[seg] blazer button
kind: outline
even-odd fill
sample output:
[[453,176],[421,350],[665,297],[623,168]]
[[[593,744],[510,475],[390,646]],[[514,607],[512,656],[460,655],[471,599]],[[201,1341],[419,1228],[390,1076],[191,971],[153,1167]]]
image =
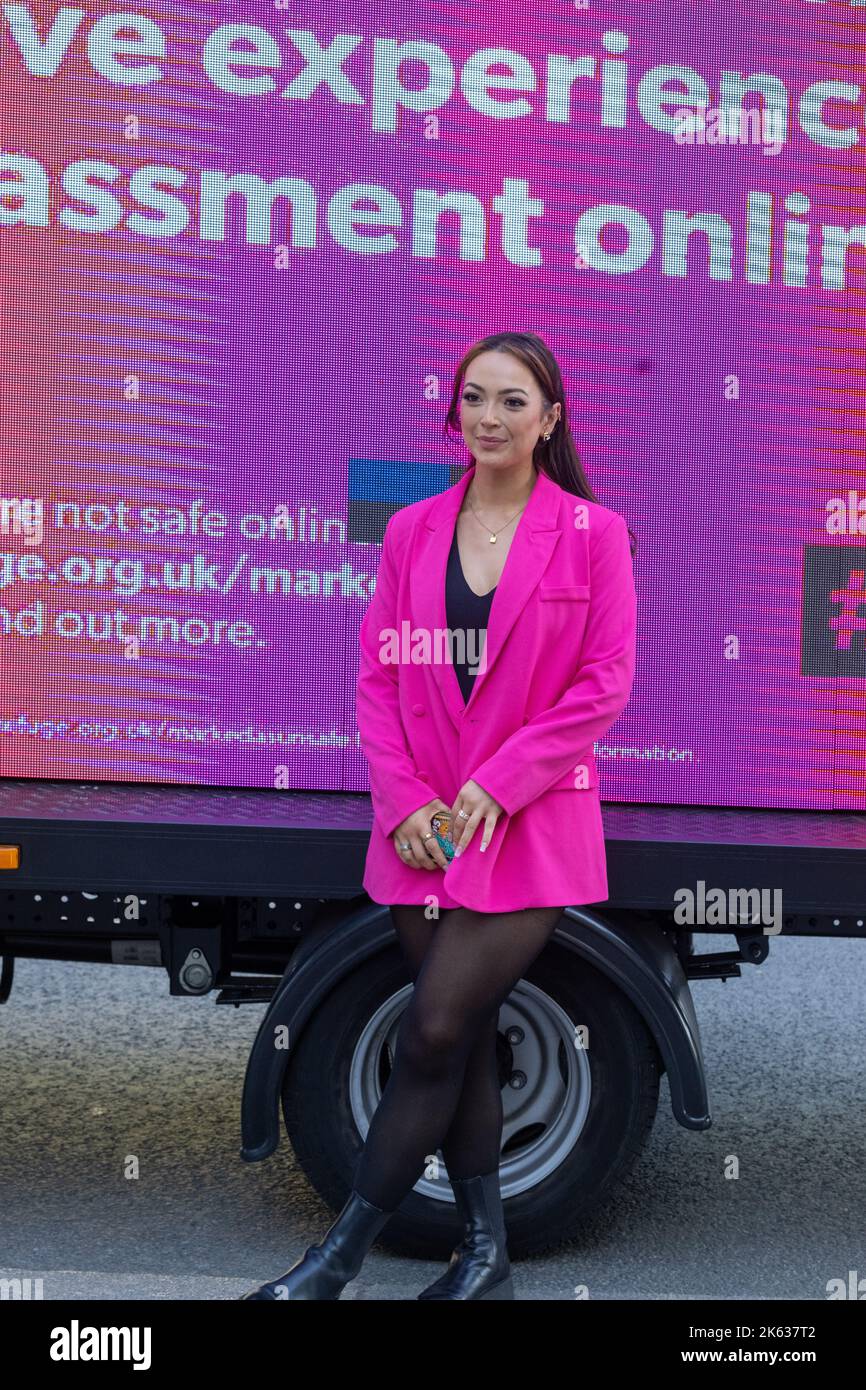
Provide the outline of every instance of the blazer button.
[[426,710],[422,703],[414,703],[411,708],[414,715],[419,716],[423,716],[426,712]]
[[417,776],[422,779],[426,778],[429,775],[427,771],[422,769],[417,771]]

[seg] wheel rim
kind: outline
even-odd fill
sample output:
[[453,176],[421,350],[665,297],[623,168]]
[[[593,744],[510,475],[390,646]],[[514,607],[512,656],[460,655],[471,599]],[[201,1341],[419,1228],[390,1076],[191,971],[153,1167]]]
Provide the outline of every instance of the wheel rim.
[[[577,1044],[575,1026],[566,1012],[545,992],[525,980],[520,982],[499,1011],[497,1050],[501,1076],[504,1119],[499,1173],[503,1197],[513,1196],[535,1186],[564,1162],[578,1141],[586,1120],[591,1096],[591,1077],[586,1050]],[[350,1068],[349,1093],[353,1118],[364,1141],[391,1069],[399,1021],[413,991],[410,984],[385,1000],[370,1018],[357,1042]],[[438,1176],[424,1174],[412,1189],[420,1195],[442,1201],[454,1201],[442,1152],[437,1150]]]

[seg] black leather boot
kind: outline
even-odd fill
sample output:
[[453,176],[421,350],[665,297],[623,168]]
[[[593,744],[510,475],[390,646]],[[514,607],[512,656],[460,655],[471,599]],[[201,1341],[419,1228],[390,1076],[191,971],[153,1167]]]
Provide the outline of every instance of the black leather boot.
[[357,1275],[368,1250],[393,1213],[374,1206],[353,1189],[342,1210],[320,1243],[308,1247],[304,1255],[282,1276],[243,1296],[243,1300],[336,1300],[347,1283]]
[[514,1293],[506,1242],[506,1233],[500,1188],[499,1168],[488,1174],[471,1178],[451,1180],[457,1207],[465,1223],[465,1236],[453,1252],[446,1272],[417,1296],[422,1300],[514,1299]]

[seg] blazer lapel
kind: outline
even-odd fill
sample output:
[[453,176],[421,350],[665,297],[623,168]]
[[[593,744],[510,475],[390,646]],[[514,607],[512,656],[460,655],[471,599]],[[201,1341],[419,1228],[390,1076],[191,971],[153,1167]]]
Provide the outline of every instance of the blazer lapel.
[[[491,604],[484,653],[469,700],[465,705],[457,676],[444,637],[447,627],[445,588],[447,562],[458,514],[475,473],[474,464],[457,484],[438,495],[417,531],[410,582],[412,628],[431,634],[431,665],[444,703],[455,726],[459,726],[466,710],[471,707],[481,683],[488,678],[515,622],[547,568],[561,532],[558,521],[560,488],[540,470],[528,503],[517,524],[503,570]],[[432,635],[437,629],[440,635],[438,650]]]

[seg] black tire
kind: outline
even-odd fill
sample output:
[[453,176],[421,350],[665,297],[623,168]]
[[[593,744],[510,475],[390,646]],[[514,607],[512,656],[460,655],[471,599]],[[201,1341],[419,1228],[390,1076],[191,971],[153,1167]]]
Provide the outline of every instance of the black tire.
[[[572,952],[555,943],[547,946],[524,977],[541,1009],[545,998],[574,1025],[587,1025],[590,1046],[583,1054],[592,1081],[580,1133],[566,1132],[561,1159],[545,1177],[504,1198],[510,1254],[517,1258],[548,1251],[578,1238],[589,1217],[605,1206],[644,1148],[657,1110],[661,1062],[654,1040],[632,1003],[606,978]],[[281,1098],[287,1131],[299,1163],[314,1188],[337,1213],[348,1195],[362,1140],[352,1109],[350,1077],[359,1042],[372,1017],[412,983],[397,946],[386,950],[344,979],[311,1018],[288,1065]],[[454,1205],[412,1190],[380,1236],[380,1245],[415,1258],[446,1259],[459,1233]],[[381,1046],[381,1059],[371,1050],[367,1066],[378,1066],[379,1095],[387,1079],[391,1053]],[[558,1049],[559,1080],[566,1088],[571,1067],[563,1053],[564,1041]],[[500,1035],[505,1071],[507,1076],[510,1048]],[[504,1188],[510,1157],[506,1147],[501,1166]],[[405,1008],[406,998],[392,1007]]]

